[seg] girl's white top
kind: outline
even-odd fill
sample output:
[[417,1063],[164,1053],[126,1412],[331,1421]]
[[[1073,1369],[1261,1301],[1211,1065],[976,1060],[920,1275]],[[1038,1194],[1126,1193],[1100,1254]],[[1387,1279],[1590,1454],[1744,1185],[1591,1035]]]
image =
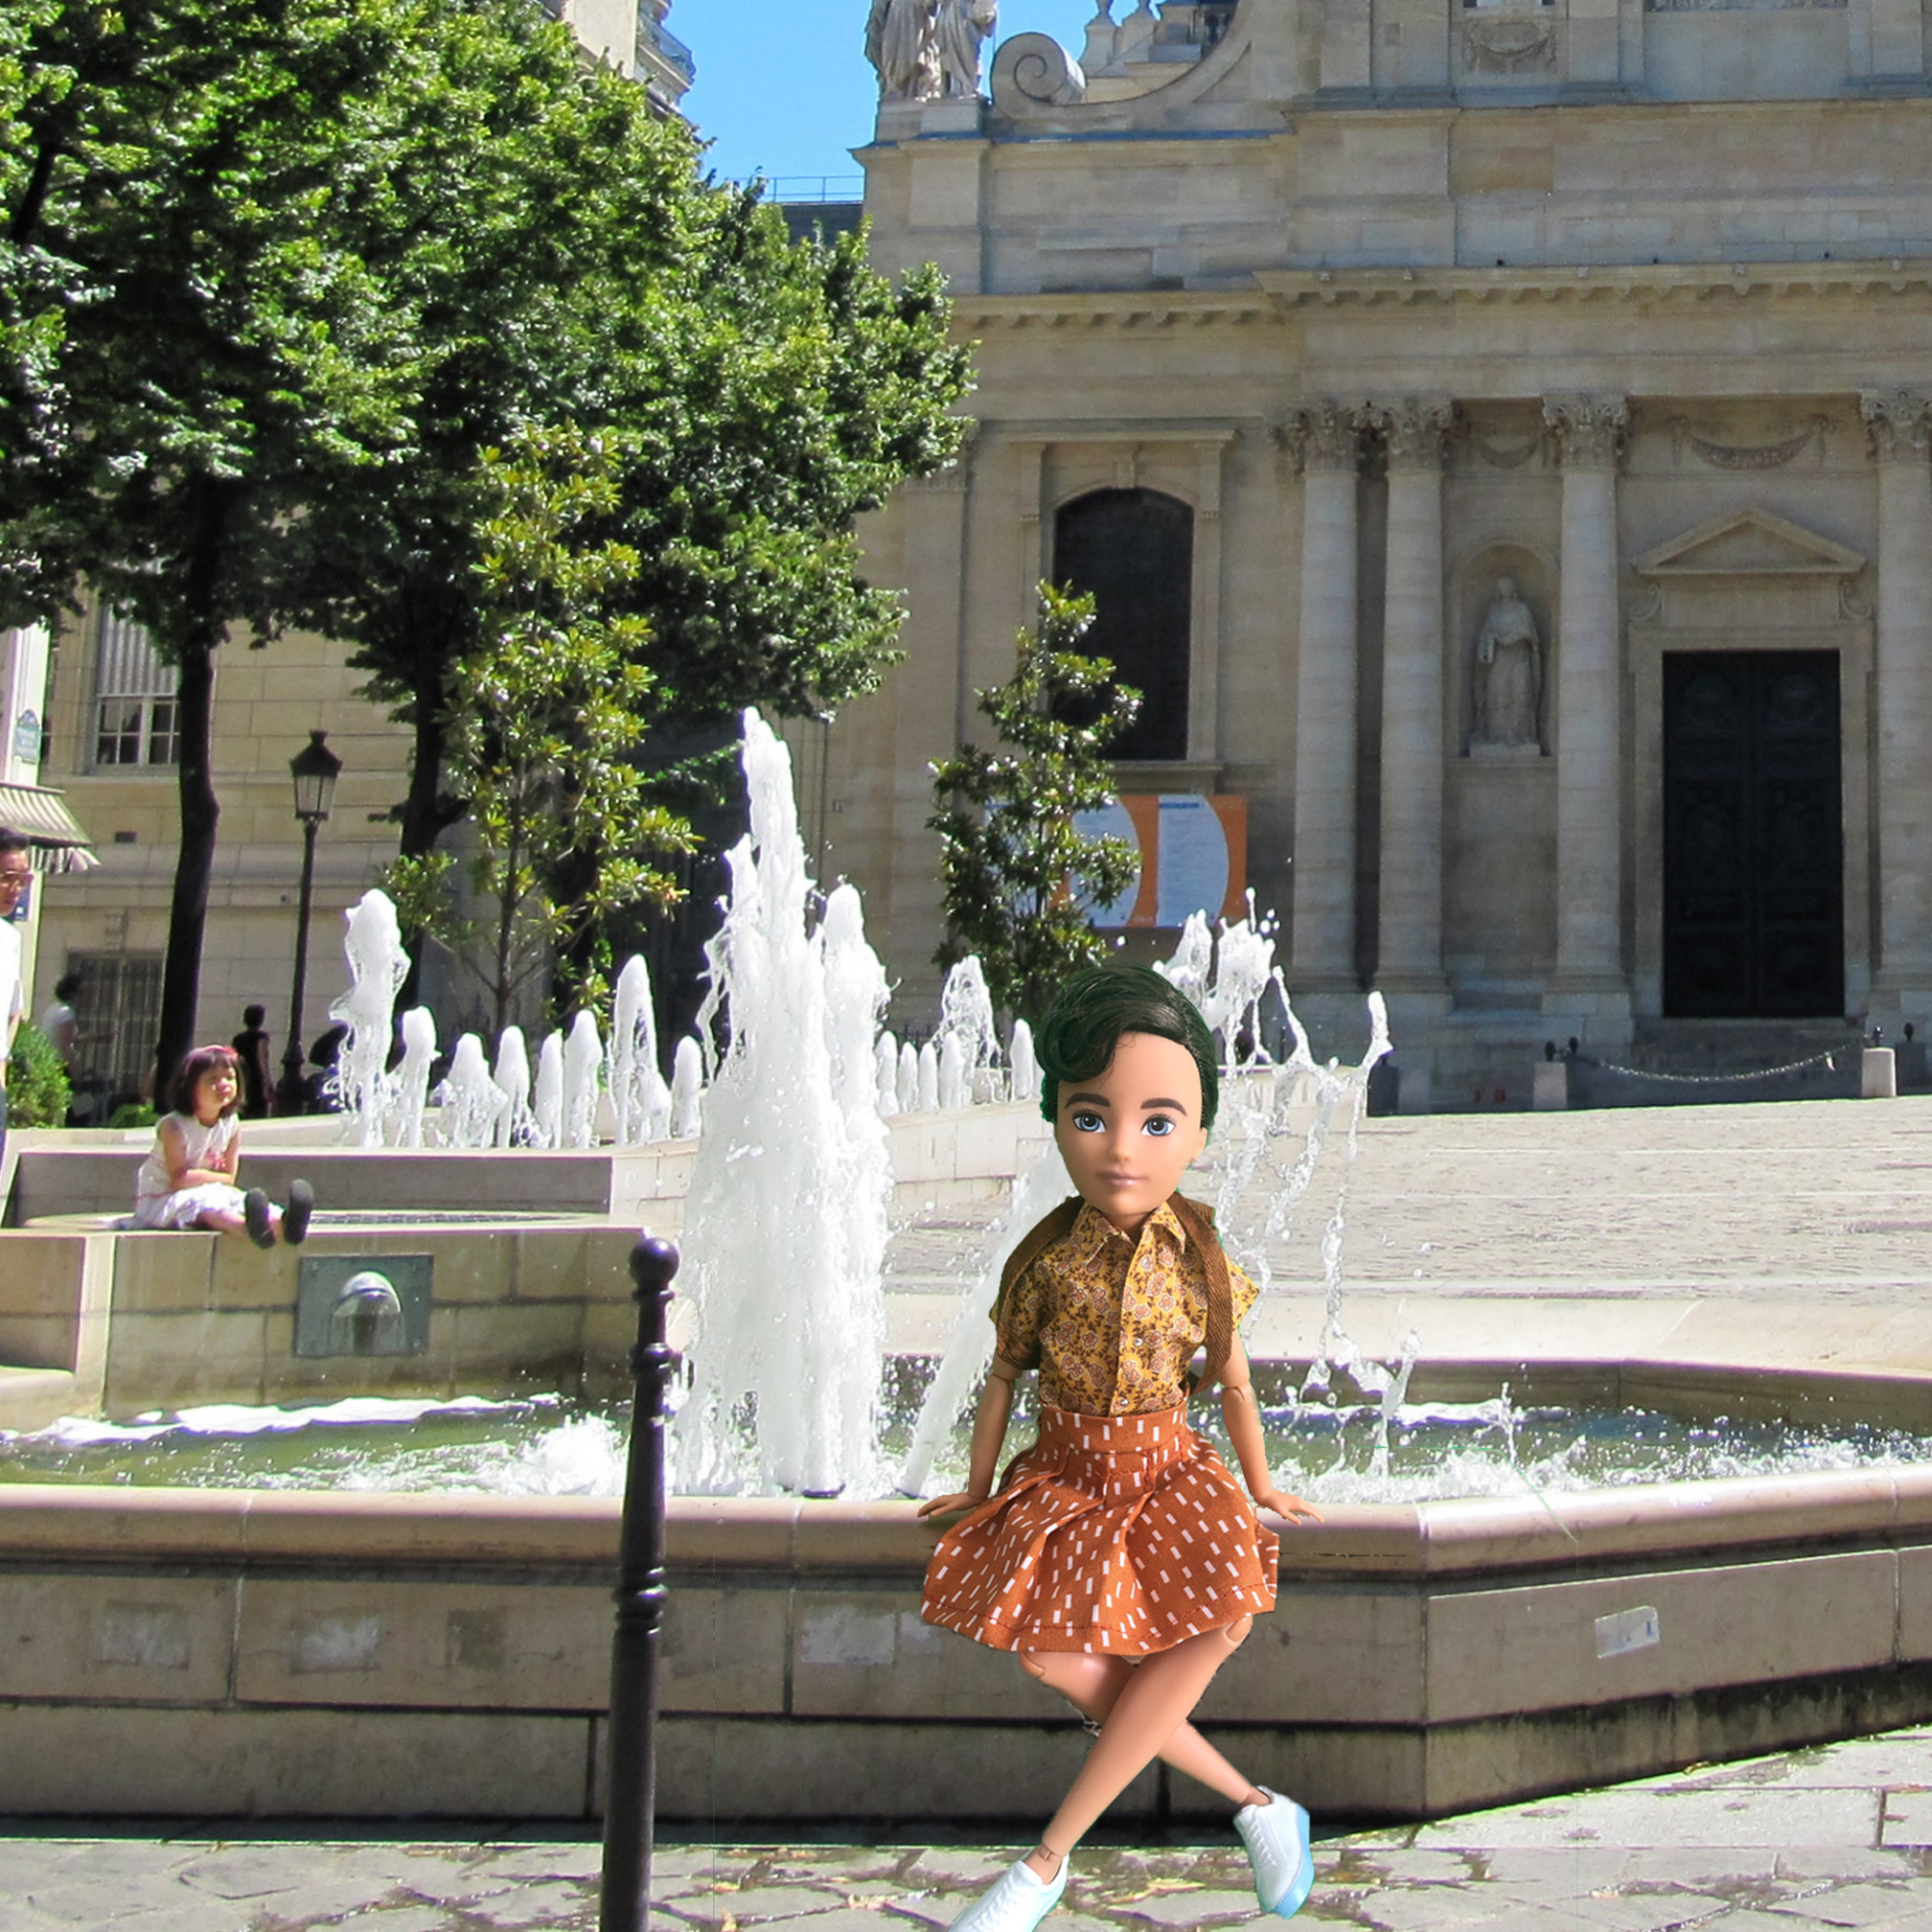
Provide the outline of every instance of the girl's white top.
[[[172,1121],[181,1133],[186,1152],[186,1168],[212,1169],[239,1138],[241,1124],[240,1115],[229,1115],[205,1125],[193,1116],[176,1113],[164,1116],[161,1127]],[[158,1126],[156,1141],[138,1173],[136,1187],[136,1209],[163,1201],[174,1191]]]

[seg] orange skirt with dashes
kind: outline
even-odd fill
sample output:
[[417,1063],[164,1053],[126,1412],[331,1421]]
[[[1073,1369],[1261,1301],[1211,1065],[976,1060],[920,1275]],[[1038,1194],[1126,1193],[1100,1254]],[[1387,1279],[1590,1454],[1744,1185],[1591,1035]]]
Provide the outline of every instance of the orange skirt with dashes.
[[1221,1458],[1186,1424],[1184,1407],[1148,1414],[1101,1417],[1050,1409],[1042,1412],[1038,1442],[1013,1458],[998,1493],[944,1534],[928,1565],[922,1618],[995,1648],[1145,1655],[1275,1606],[1278,1540],[1261,1525]]

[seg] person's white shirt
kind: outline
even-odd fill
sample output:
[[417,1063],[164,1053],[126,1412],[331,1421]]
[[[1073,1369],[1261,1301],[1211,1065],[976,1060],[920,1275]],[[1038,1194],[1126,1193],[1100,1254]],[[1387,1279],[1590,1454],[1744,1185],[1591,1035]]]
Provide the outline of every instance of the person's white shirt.
[[22,943],[20,926],[11,919],[0,917],[0,1044],[4,1044],[5,1055],[0,1055],[0,1088],[5,1086],[4,1057],[11,1054],[14,1035],[25,1009],[25,991],[21,974]]

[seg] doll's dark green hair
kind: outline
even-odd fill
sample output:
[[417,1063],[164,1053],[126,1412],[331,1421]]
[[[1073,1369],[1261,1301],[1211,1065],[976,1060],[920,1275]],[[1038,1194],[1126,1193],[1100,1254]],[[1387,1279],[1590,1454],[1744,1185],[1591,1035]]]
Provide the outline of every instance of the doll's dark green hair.
[[1218,1071],[1211,1037],[1196,1005],[1173,984],[1150,968],[1125,964],[1083,969],[1064,983],[1038,1030],[1034,1046],[1043,1076],[1042,1115],[1050,1124],[1056,1118],[1060,1083],[1093,1079],[1110,1066],[1118,1039],[1127,1034],[1147,1034],[1172,1041],[1187,1049],[1200,1074],[1203,1129],[1212,1128],[1218,1105]]

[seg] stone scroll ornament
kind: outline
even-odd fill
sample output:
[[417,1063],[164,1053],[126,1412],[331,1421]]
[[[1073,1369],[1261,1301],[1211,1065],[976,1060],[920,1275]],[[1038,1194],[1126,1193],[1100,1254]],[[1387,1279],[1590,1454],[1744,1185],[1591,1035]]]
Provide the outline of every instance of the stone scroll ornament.
[[1002,42],[993,63],[991,82],[994,104],[1001,112],[1012,114],[1076,104],[1086,99],[1086,77],[1082,66],[1051,35],[1023,33]]

